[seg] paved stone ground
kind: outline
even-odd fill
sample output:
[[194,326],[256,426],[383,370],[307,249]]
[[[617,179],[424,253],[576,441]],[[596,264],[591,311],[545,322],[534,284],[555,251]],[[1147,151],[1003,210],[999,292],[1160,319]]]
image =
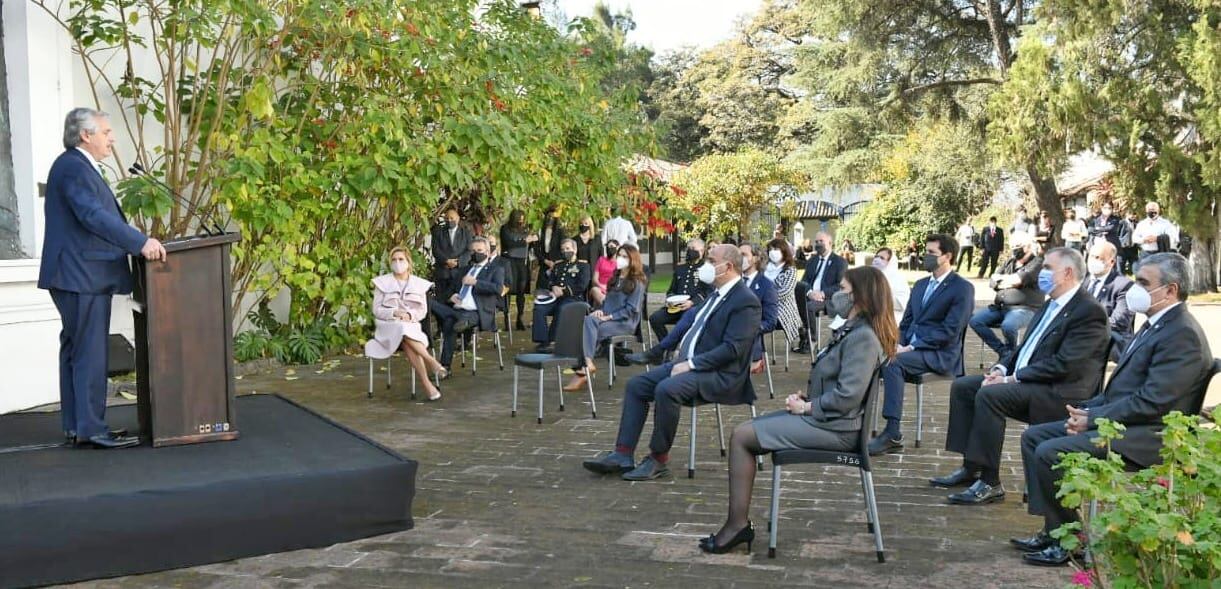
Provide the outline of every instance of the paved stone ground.
[[[304,550],[168,572],[81,584],[85,587],[516,587],[521,586],[672,587],[681,585],[727,587],[801,586],[884,587],[1054,587],[1067,585],[1068,569],[1048,570],[1023,565],[1005,539],[1036,530],[1042,521],[1025,513],[1017,440],[1022,425],[1011,422],[1003,460],[1003,478],[1010,495],[1005,503],[980,508],[952,507],[925,480],[956,467],[960,458],[943,450],[949,384],[927,386],[924,447],[877,459],[875,479],[888,562],[878,565],[866,526],[858,477],[846,468],[810,466],[784,470],[778,557],[767,559],[765,535],[771,468],[759,475],[751,511],[760,533],[752,554],[701,555],[695,541],[718,528],[726,510],[726,465],[719,455],[712,408],[701,409],[697,439],[697,476],[685,479],[689,416],[683,416],[671,464],[679,478],[649,483],[629,483],[586,473],[579,462],[613,445],[625,380],[640,369],[625,369],[613,390],[607,390],[605,362],[597,374],[598,419],[590,419],[587,395],[567,395],[567,410],[559,413],[554,375],[548,375],[544,424],[535,425],[537,373],[523,371],[519,417],[509,418],[512,366],[499,372],[489,346],[482,346],[480,374],[472,376],[468,370],[443,383],[444,400],[436,405],[409,400],[406,363],[396,359],[394,388],[385,389],[385,373],[378,370],[374,399],[366,399],[366,360],[341,356],[337,366],[266,370],[238,381],[241,393],[282,393],[419,461],[414,530],[313,550]],[[778,399],[769,400],[761,378],[760,412],[782,409],[782,396],[805,386],[806,366],[794,355],[790,373],[778,365],[774,374]],[[750,416],[746,408],[724,408],[726,430]],[[914,435],[915,395],[909,387],[905,429],[910,440]],[[976,338],[968,337],[968,371],[976,372]],[[505,355],[525,349],[525,336]]]

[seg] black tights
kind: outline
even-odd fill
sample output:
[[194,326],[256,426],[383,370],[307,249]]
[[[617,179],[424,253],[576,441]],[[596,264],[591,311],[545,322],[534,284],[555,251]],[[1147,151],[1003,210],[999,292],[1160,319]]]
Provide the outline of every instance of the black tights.
[[518,323],[522,323],[522,318],[524,313],[524,309],[526,298],[524,293],[518,293],[516,296],[517,320]]
[[715,537],[715,544],[722,546],[749,523],[749,511],[754,482],[757,471],[756,456],[769,452],[761,447],[752,423],[748,421],[735,427],[729,444],[729,496],[727,520]]

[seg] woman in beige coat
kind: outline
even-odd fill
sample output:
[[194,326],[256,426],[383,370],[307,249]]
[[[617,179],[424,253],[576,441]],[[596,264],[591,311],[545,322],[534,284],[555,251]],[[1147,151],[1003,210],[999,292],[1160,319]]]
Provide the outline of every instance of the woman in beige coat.
[[435,372],[443,379],[448,373],[427,349],[429,341],[419,322],[428,314],[427,293],[434,283],[412,274],[412,264],[406,248],[396,247],[390,251],[390,265],[393,272],[373,278],[374,294],[372,308],[376,328],[374,337],[365,344],[365,355],[371,358],[382,359],[389,358],[400,348],[414,368],[416,376],[428,395],[428,401],[440,400],[441,394],[429,379],[430,372]]
[[884,273],[873,267],[857,267],[845,270],[840,289],[829,301],[828,314],[845,317],[846,321],[833,335],[828,345],[820,351],[810,373],[807,390],[790,395],[786,401],[786,410],[762,416],[735,427],[729,450],[729,514],[726,522],[717,533],[701,540],[698,547],[705,552],[723,553],[742,543],[751,544],[755,532],[748,518],[750,501],[756,470],[756,456],[783,449],[851,450],[860,438],[859,431],[865,426],[864,399],[880,365],[893,356],[899,332],[894,320],[890,289]]

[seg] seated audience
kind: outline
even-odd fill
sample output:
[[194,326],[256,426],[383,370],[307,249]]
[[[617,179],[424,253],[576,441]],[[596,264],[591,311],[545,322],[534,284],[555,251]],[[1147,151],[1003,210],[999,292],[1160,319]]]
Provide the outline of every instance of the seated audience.
[[[1023,234],[1016,234],[1013,239],[1015,247],[1011,256],[1005,263],[998,274],[991,279],[991,284],[996,293],[993,303],[973,315],[969,322],[971,328],[987,346],[998,354],[998,363],[1004,363],[1017,345],[1019,331],[1028,325],[1035,311],[1044,303],[1045,295],[1039,290],[1038,277],[1043,265],[1043,260],[1038,251],[1038,245]],[[993,330],[998,325],[1001,329],[1004,341],[997,338]]]
[[810,354],[809,329],[814,319],[820,313],[825,313],[825,303],[839,287],[840,279],[847,265],[844,259],[833,251],[833,239],[827,232],[820,232],[815,235],[814,244],[814,256],[807,261],[801,282],[796,285],[795,294],[804,329],[800,333],[800,342],[794,352]]
[[496,315],[499,299],[505,287],[503,269],[488,262],[489,242],[485,237],[476,237],[471,244],[471,264],[460,271],[459,290],[446,301],[430,300],[429,308],[438,321],[443,337],[443,341],[440,362],[448,370],[451,365],[457,336],[477,326],[485,332],[496,332]]
[[1046,253],[1038,279],[1039,290],[1049,296],[1017,352],[983,376],[966,376],[956,379],[952,385],[946,449],[963,455],[962,466],[948,475],[931,479],[933,486],[949,488],[970,485],[966,490],[949,496],[950,504],[980,505],[1003,500],[1005,493],[999,479],[1001,454],[1007,418],[1034,424],[1064,419],[1066,404],[1083,401],[1095,393],[1105,360],[1104,355],[1109,339],[1104,311],[1081,285],[1087,265],[1078,250],[1062,247]]
[[[766,244],[767,252],[767,263],[763,275],[773,283],[777,298],[779,327],[784,330],[786,342],[791,346],[796,342],[802,341],[802,320],[798,305],[798,298],[796,294],[796,287],[798,283],[797,274],[793,253],[787,241],[780,239],[774,239]],[[769,333],[776,328],[771,329],[764,333]]]
[[[550,351],[550,345],[555,337],[555,331],[560,309],[565,305],[584,301],[591,274],[588,264],[576,261],[577,245],[573,239],[564,239],[560,245],[561,259],[545,271],[546,287],[544,299],[536,298],[533,311],[532,336],[537,352],[546,353]],[[548,317],[553,318],[548,325]]]
[[1125,425],[1122,439],[1115,440],[1109,448],[1130,465],[1143,468],[1160,462],[1162,419],[1173,410],[1191,414],[1200,408],[1214,359],[1205,334],[1184,304],[1189,296],[1191,270],[1186,259],[1176,253],[1160,253],[1148,255],[1137,265],[1134,284],[1127,295],[1130,310],[1146,315],[1148,319],[1122,354],[1103,392],[1077,407],[1067,406],[1068,419],[1030,427],[1022,434],[1021,447],[1029,497],[1028,512],[1045,518],[1043,528],[1032,537],[1011,540],[1012,545],[1024,552],[1025,563],[1046,566],[1059,566],[1068,563],[1071,555],[1049,533],[1062,525],[1080,520],[1076,510],[1064,507],[1055,496],[1063,471],[1055,469],[1062,455],[1081,451],[1102,458],[1108,450],[1095,444],[1097,421],[1104,418]]
[[[750,359],[761,321],[761,305],[741,279],[742,260],[738,247],[723,245],[710,250],[707,260],[697,273],[701,282],[715,289],[709,297],[693,310],[696,317],[679,346],[675,358],[631,379],[626,387],[619,430],[614,450],[597,459],[584,461],[584,468],[599,474],[619,474],[628,481],[646,481],[670,475],[667,464],[678,426],[682,407],[707,403],[734,404],[753,403],[755,397],[749,374]],[[645,424],[651,402],[654,406],[653,431],[647,456],[638,466],[634,460],[634,451]]]
[[931,373],[954,376],[962,362],[961,333],[965,328],[974,306],[974,287],[952,270],[958,249],[956,240],[948,235],[934,234],[927,238],[922,268],[931,275],[916,281],[899,327],[899,344],[892,359],[883,370],[884,390],[883,416],[886,420],[885,429],[870,442],[870,455],[901,451],[903,447],[900,424],[905,388],[905,377]]
[[698,280],[697,271],[702,264],[705,250],[705,243],[702,239],[694,238],[687,242],[685,264],[676,264],[670,285],[666,292],[667,298],[677,295],[685,295],[691,297],[687,301],[674,305],[667,305],[650,314],[649,323],[658,341],[665,338],[667,331],[667,325],[673,325],[681,319],[681,315],[691,308],[701,303],[709,294],[709,288]]
[[872,265],[882,271],[887,281],[891,295],[896,324],[901,320],[909,298],[911,290],[905,278],[899,271],[899,261],[891,248],[882,247],[875,253]]
[[619,247],[619,243],[613,239],[606,242],[605,254],[599,257],[592,268],[593,280],[589,290],[589,297],[595,307],[602,305],[607,293],[607,288],[617,269],[616,262],[616,257]]
[[588,375],[596,370],[593,360],[598,344],[613,336],[633,334],[640,323],[643,302],[647,289],[647,283],[639,251],[635,246],[628,245],[616,249],[615,265],[618,272],[610,283],[602,308],[594,311],[585,317],[583,335],[584,370],[578,370],[575,376],[564,389],[571,391],[579,390],[585,387]]
[[732,434],[729,453],[729,495],[728,518],[718,532],[700,541],[699,546],[703,552],[724,553],[742,543],[751,544],[755,532],[748,516],[756,469],[755,456],[783,449],[811,449],[847,451],[855,448],[861,428],[865,427],[865,397],[873,382],[877,369],[895,350],[897,335],[887,280],[876,268],[862,267],[846,271],[836,292],[828,302],[829,311],[848,320],[833,334],[827,346],[820,350],[809,376],[807,390],[790,395],[786,401],[786,410],[765,415],[737,426]]
[[373,278],[374,292],[372,310],[374,316],[375,336],[365,344],[365,356],[377,359],[388,359],[400,348],[412,366],[430,401],[435,401],[441,398],[440,392],[429,379],[429,373],[436,372],[444,378],[449,371],[428,352],[429,339],[420,324],[428,312],[427,294],[434,284],[413,274],[411,259],[405,247],[394,247],[390,253],[390,265],[392,272]]
[[1111,349],[1111,358],[1116,361],[1132,335],[1135,313],[1127,306],[1126,295],[1134,282],[1119,272],[1117,261],[1118,250],[1108,241],[1099,238],[1090,248],[1087,264],[1089,275],[1085,288],[1105,309],[1109,318],[1109,327],[1112,338],[1118,343]]

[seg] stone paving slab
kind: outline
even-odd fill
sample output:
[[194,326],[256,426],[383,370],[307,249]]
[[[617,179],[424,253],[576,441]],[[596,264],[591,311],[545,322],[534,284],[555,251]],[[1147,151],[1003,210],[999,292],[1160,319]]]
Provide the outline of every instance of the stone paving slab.
[[[784,469],[778,558],[768,560],[765,534],[771,482],[770,466],[757,478],[751,512],[759,533],[751,554],[703,555],[696,548],[697,539],[716,530],[726,514],[727,468],[719,453],[712,408],[700,409],[696,479],[686,479],[689,410],[683,416],[671,464],[677,478],[657,482],[629,483],[587,473],[579,462],[613,445],[624,384],[640,368],[624,368],[613,390],[607,390],[604,360],[595,385],[598,419],[590,419],[587,393],[566,395],[566,410],[559,413],[554,374],[547,377],[545,423],[535,425],[537,377],[523,369],[519,417],[509,418],[512,367],[497,371],[494,350],[485,344],[478,376],[462,371],[443,383],[441,403],[411,401],[406,362],[396,358],[393,389],[387,390],[380,362],[373,399],[366,398],[367,360],[343,356],[335,369],[316,374],[320,367],[297,367],[292,381],[277,367],[238,380],[240,393],[281,393],[419,461],[414,530],[317,549],[302,550],[180,570],[78,584],[82,587],[281,588],[332,587],[778,587],[1057,587],[1066,585],[1070,572],[1025,566],[1006,544],[1007,537],[1032,533],[1042,521],[1025,513],[1017,441],[1023,426],[1014,422],[1008,430],[1002,474],[1010,496],[1005,503],[976,508],[950,506],[943,501],[947,492],[928,487],[927,478],[955,468],[960,457],[943,450],[949,383],[926,386],[924,447],[875,460],[875,481],[888,562],[876,563],[856,471],[828,466],[798,466]],[[774,370],[777,399],[768,399],[763,378],[759,413],[782,409],[782,397],[804,386],[808,365],[794,355],[791,371]],[[750,416],[745,407],[723,407],[726,431]],[[904,430],[914,439],[915,393],[909,387]],[[525,351],[525,337],[518,333],[517,345],[505,353]]]

